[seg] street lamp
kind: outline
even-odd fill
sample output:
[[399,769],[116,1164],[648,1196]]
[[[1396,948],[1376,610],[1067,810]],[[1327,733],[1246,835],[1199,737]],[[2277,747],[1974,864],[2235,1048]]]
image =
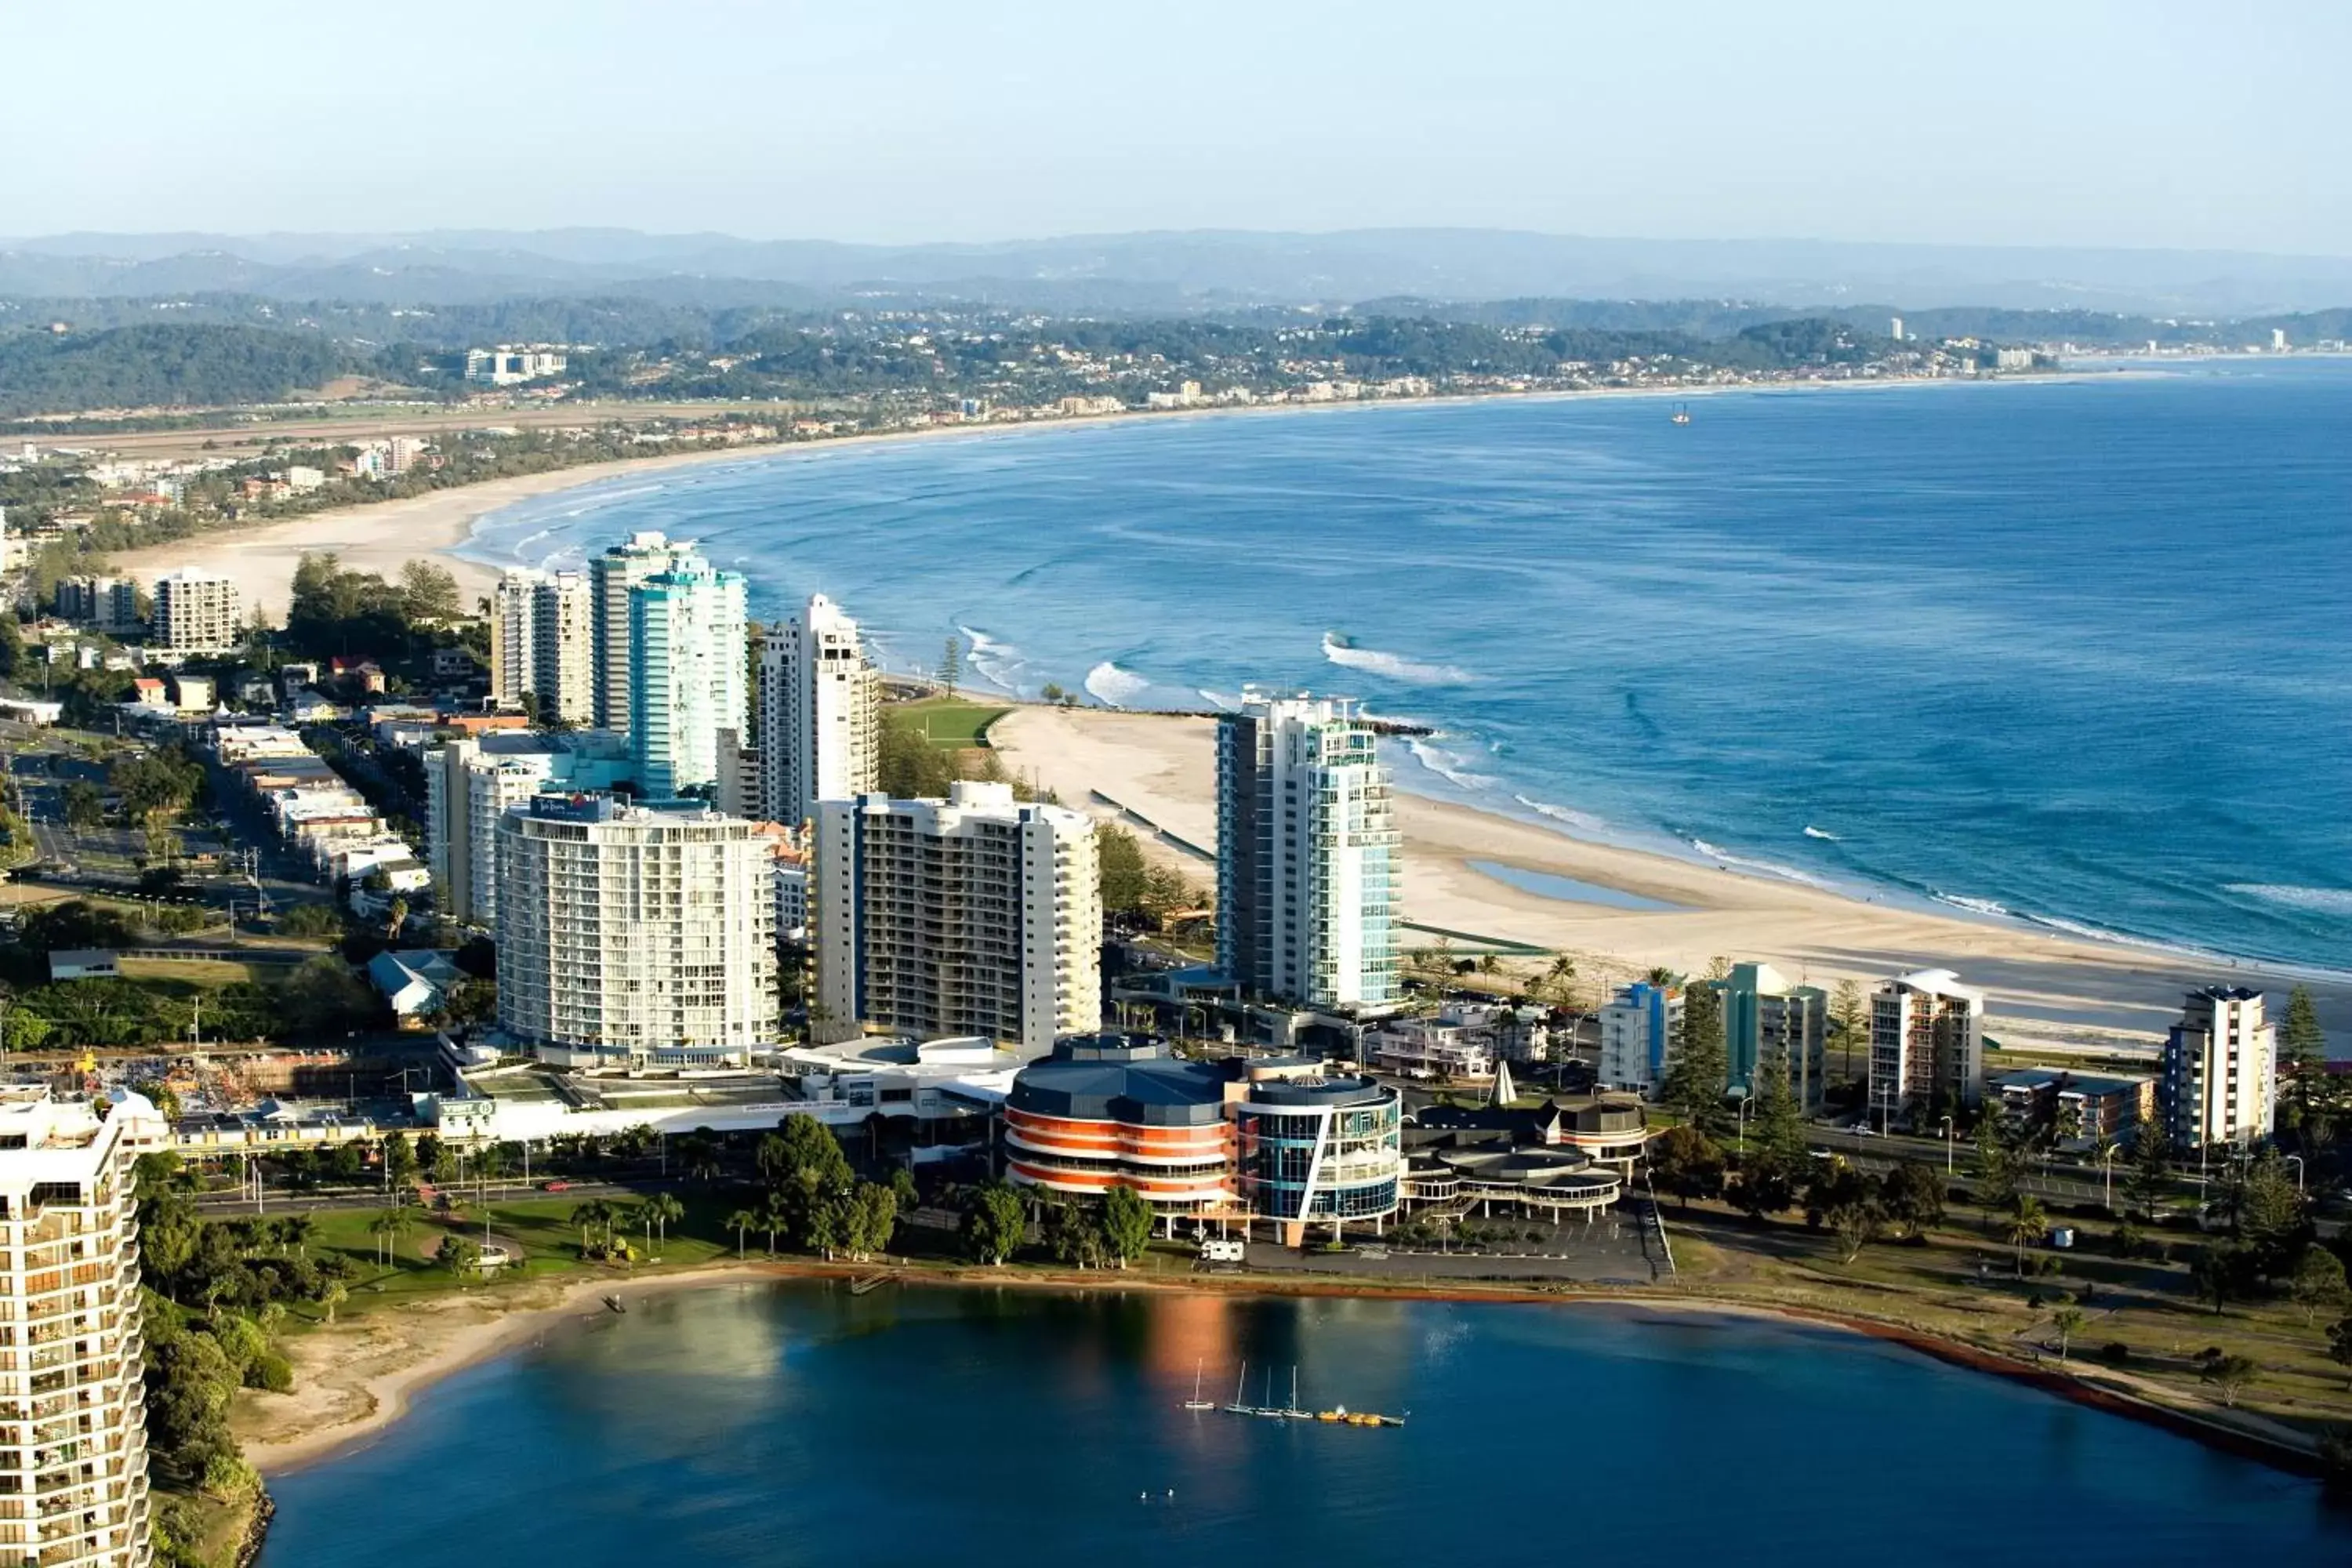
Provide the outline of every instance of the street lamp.
[[2299,1196],[2305,1193],[2305,1170],[2304,1157],[2299,1154],[2291,1153],[2285,1155],[2284,1159],[2294,1163],[2297,1169],[2297,1188]]
[[1740,1097],[1738,1106],[1738,1152],[1744,1156],[1744,1121],[1746,1110],[1754,1098],[1752,1091],[1744,1091]]
[[1947,1170],[1948,1179],[1954,1172],[1954,1119],[1948,1114],[1939,1118],[1947,1145]]

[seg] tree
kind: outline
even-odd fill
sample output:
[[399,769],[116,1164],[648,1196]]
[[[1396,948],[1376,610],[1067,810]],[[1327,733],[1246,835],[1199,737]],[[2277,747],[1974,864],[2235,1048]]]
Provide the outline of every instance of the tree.
[[319,1300],[324,1310],[325,1321],[331,1326],[334,1321],[337,1309],[348,1297],[347,1287],[340,1280],[329,1280],[321,1288]]
[[1681,1038],[1660,1090],[1660,1101],[1688,1123],[1718,1137],[1727,1123],[1724,1100],[1729,1074],[1720,990],[1706,981],[1695,981],[1685,988]]
[[1648,1157],[1652,1180],[1677,1196],[1680,1207],[1686,1211],[1690,1199],[1719,1196],[1725,1184],[1726,1160],[1722,1148],[1696,1126],[1670,1127],[1649,1145]]
[[2137,1126],[2131,1147],[2132,1167],[2125,1187],[2127,1205],[2146,1223],[2155,1223],[2159,1207],[2171,1189],[2173,1152],[2168,1131],[2159,1121],[2144,1121]]
[[2328,1331],[2329,1344],[2327,1353],[2330,1359],[2347,1368],[2347,1390],[2352,1390],[2352,1316],[2347,1316],[2331,1326]]
[[404,1131],[394,1130],[383,1140],[383,1157],[386,1182],[393,1187],[404,1188],[414,1183],[418,1164],[417,1157]]
[[2229,1190],[2239,1236],[2249,1245],[2249,1260],[2257,1277],[2265,1284],[2290,1268],[2293,1260],[2305,1249],[2314,1232],[2303,1199],[2276,1151],[2266,1150],[2246,1168],[2242,1178]]
[[463,600],[455,576],[446,567],[419,558],[406,563],[400,572],[401,610],[409,622],[457,620],[463,616]]
[[751,1210],[739,1208],[730,1215],[726,1222],[727,1227],[734,1231],[738,1237],[739,1261],[745,1256],[746,1237],[749,1231],[761,1227],[761,1215]]
[[615,1216],[613,1205],[604,1199],[587,1199],[574,1205],[569,1220],[579,1229],[583,1257],[592,1256],[598,1237],[608,1237]]
[[1975,1131],[1975,1192],[1978,1204],[1988,1218],[1998,1210],[2013,1210],[2020,1199],[2019,1184],[2024,1167],[2023,1133],[2012,1117],[1989,1107]]
[[2006,1237],[2013,1249],[2018,1278],[2023,1278],[2023,1256],[2028,1246],[2038,1246],[2048,1237],[2050,1227],[2047,1214],[2040,1200],[2032,1196],[2021,1194],[2014,1199],[2013,1207],[2006,1230]]
[[2307,1325],[2314,1322],[2321,1310],[2339,1307],[2347,1300],[2347,1273],[2342,1260],[2327,1248],[2317,1245],[2306,1247],[2289,1280],[2292,1298],[2304,1310]]
[[2061,1297],[2061,1303],[2052,1314],[2052,1322],[2058,1334],[2059,1358],[2062,1363],[2066,1361],[2072,1338],[2080,1331],[2087,1320],[2085,1312],[2069,1298]]
[[2199,1248],[2190,1259],[2189,1274],[2200,1300],[2210,1300],[2216,1316],[2222,1312],[2227,1300],[2242,1293],[2248,1270],[2242,1245],[2235,1242],[2216,1242]]
[[893,1168],[889,1183],[899,1215],[911,1215],[919,1205],[920,1199],[918,1185],[911,1171],[903,1165]]
[[2226,1354],[2208,1359],[2200,1380],[2215,1384],[2225,1406],[2233,1408],[2243,1393],[2260,1376],[2261,1367],[2252,1358],[2241,1354]]
[[665,1191],[656,1193],[647,1201],[645,1206],[662,1243],[666,1248],[667,1226],[683,1220],[685,1214],[684,1205],[672,1194]]
[[887,1252],[897,1226],[898,1209],[896,1194],[888,1185],[864,1181],[856,1185],[845,1207],[845,1239],[853,1258],[865,1262],[876,1253]]
[[1141,913],[1147,888],[1145,861],[1134,835],[1117,822],[1102,821],[1093,828],[1098,860],[1101,904],[1105,911],[1115,915]]
[[1140,1195],[1126,1186],[1113,1186],[1105,1194],[1101,1208],[1100,1227],[1107,1252],[1123,1268],[1144,1255],[1150,1242],[1153,1222],[1150,1207]]
[[1865,1183],[1859,1196],[1832,1204],[1824,1213],[1829,1227],[1839,1242],[1841,1263],[1851,1264],[1868,1243],[1877,1237],[1883,1219],[1875,1196],[1871,1195]]
[[321,954],[305,961],[278,988],[280,1010],[292,1035],[327,1037],[375,1025],[383,1007],[377,994],[339,956]]
[[1842,1079],[1850,1082],[1855,1078],[1854,1057],[1858,1048],[1863,1061],[1863,1077],[1867,1077],[1869,1052],[1869,1009],[1859,984],[1848,978],[1836,985],[1830,1010],[1830,1022],[1840,1048]]
[[443,1237],[435,1253],[436,1262],[459,1279],[478,1275],[482,1255],[481,1246],[467,1237],[453,1234]]
[[1044,1226],[1044,1240],[1056,1261],[1084,1268],[1097,1267],[1105,1258],[1106,1247],[1103,1233],[1096,1214],[1089,1207],[1075,1203],[1059,1203],[1049,1208]]
[[991,1182],[977,1188],[964,1215],[961,1230],[963,1243],[978,1261],[1001,1266],[1024,1241],[1027,1226],[1025,1210],[1020,1194],[1005,1182]]
[[2297,984],[2291,990],[2278,1041],[2277,1074],[2281,1089],[2278,1121],[2291,1130],[2303,1130],[2312,1119],[2315,1089],[2326,1068],[2326,1035],[2319,1020],[2314,997],[2306,984]]
[[105,821],[104,798],[99,787],[86,779],[76,778],[68,782],[60,790],[60,809],[64,819],[68,826],[79,831],[90,831],[101,827]]
[[1944,1219],[1947,1187],[1942,1174],[1926,1163],[1905,1160],[1887,1172],[1881,1180],[1879,1200],[1886,1218],[1910,1235],[1919,1235]]
[[1789,1084],[1784,1064],[1777,1061],[1759,1063],[1760,1092],[1748,1152],[1742,1161],[1737,1196],[1739,1205],[1753,1217],[1794,1206],[1806,1176],[1809,1161],[1801,1111]]
[[940,679],[948,696],[953,697],[956,693],[963,665],[964,653],[961,639],[951,633],[945,641],[940,670]]

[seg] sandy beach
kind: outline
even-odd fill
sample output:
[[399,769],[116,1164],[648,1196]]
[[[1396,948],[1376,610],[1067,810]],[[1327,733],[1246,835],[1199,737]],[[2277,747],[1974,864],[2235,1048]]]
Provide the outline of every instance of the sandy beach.
[[632,1302],[655,1292],[774,1279],[778,1271],[761,1265],[730,1263],[698,1270],[632,1279],[588,1279],[556,1286],[496,1288],[432,1296],[386,1312],[352,1318],[282,1344],[296,1368],[296,1386],[289,1394],[252,1393],[240,1395],[232,1422],[247,1459],[267,1477],[313,1462],[369,1438],[403,1416],[420,1390],[462,1369],[536,1340],[566,1324],[607,1317],[601,1297],[615,1292]]
[[[222,574],[237,583],[247,607],[259,605],[282,621],[294,569],[305,552],[332,552],[345,568],[394,576],[408,560],[432,556],[452,570],[468,600],[488,594],[498,571],[456,553],[482,516],[517,501],[616,478],[677,468],[911,440],[1009,436],[1026,431],[1066,430],[1148,419],[1155,422],[1265,416],[1300,416],[1507,399],[1524,401],[1642,398],[1691,399],[1753,393],[1792,395],[1960,384],[2028,386],[2081,378],[2071,374],[1966,384],[1920,379],[1783,383],[1703,388],[1620,388],[1440,396],[1353,403],[1224,405],[1152,412],[877,432],[802,442],[668,454],[587,465],[459,488],[403,500],[351,506],[247,528],[223,528],[173,543],[112,554],[113,568],[144,580],[185,565]],[[372,428],[354,425],[337,433],[356,439]],[[203,432],[176,432],[172,439],[184,442]]]
[[[1988,992],[1997,1037],[2020,1043],[2097,1044],[2117,1030],[2149,1047],[2176,1016],[2185,989],[2216,982],[2261,985],[2283,997],[2291,979],[2144,948],[2070,941],[2001,922],[1964,919],[1849,897],[1680,858],[1579,840],[1549,828],[1398,792],[1397,813],[1403,841],[1403,915],[1416,924],[1573,953],[1587,982],[1624,982],[1657,966],[1699,972],[1716,956],[1771,962],[1792,978],[1824,986],[1849,977],[1868,986],[1906,970],[1946,966]],[[1064,803],[1111,817],[1103,795],[1197,846],[1214,847],[1213,719],[1024,706],[995,722],[989,734],[1013,773],[1052,788]],[[1674,907],[1666,911],[1633,910],[1528,893],[1474,868],[1476,860],[1562,877]],[[2338,1041],[2352,1028],[2352,986],[2314,981],[2324,1020]],[[1147,848],[1204,884],[1213,880],[1213,867],[1147,839]]]

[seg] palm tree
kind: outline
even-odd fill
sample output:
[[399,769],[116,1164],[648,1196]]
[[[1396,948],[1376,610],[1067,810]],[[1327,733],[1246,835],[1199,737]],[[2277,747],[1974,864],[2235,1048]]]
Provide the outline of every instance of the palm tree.
[[383,1247],[382,1260],[387,1268],[395,1260],[398,1240],[415,1226],[415,1217],[404,1205],[395,1205],[381,1212],[369,1226],[371,1233],[378,1237]]
[[789,1229],[791,1222],[790,1212],[779,1194],[771,1194],[760,1213],[759,1226],[767,1236],[768,1256],[772,1258],[775,1255],[776,1238],[779,1233]]
[[307,1242],[314,1236],[316,1228],[315,1221],[306,1214],[293,1214],[278,1221],[278,1235],[281,1246],[290,1247],[299,1253],[307,1253]]
[[2083,1310],[2068,1300],[2053,1313],[2053,1323],[2058,1333],[2059,1344],[2059,1358],[2063,1364],[2066,1360],[2072,1337],[2081,1330],[2087,1318]]
[[648,1201],[646,1206],[660,1236],[661,1244],[666,1247],[667,1225],[683,1220],[685,1213],[684,1205],[673,1194],[665,1191],[655,1194]]
[[614,1216],[612,1205],[602,1199],[589,1199],[576,1205],[570,1217],[571,1222],[580,1228],[582,1252],[584,1258],[590,1253],[592,1235],[609,1231]]
[[745,1256],[745,1238],[749,1230],[761,1227],[761,1216],[748,1209],[737,1209],[727,1218],[727,1227],[735,1230],[738,1236],[739,1261]]
[[2039,1244],[2047,1237],[2050,1228],[2046,1213],[2041,1201],[2030,1195],[2021,1194],[2016,1200],[2012,1216],[2009,1224],[2007,1233],[2015,1253],[2017,1276],[2021,1279],[2023,1249],[2028,1246]]

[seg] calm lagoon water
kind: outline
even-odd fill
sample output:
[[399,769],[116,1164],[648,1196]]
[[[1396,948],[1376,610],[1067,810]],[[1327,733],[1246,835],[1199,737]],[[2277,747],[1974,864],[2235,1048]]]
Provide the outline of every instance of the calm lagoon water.
[[[838,1287],[756,1284],[658,1297],[438,1384],[373,1447],[282,1479],[262,1568],[437,1568],[438,1564],[702,1565],[1108,1563],[1143,1568],[1218,1562],[1885,1563],[1982,1568],[1988,1552],[2022,1548],[2078,1567],[2352,1561],[2352,1514],[2330,1510],[2315,1486],[2146,1427],[1866,1339],[1809,1327],[1622,1309],[890,1289],[855,1300]],[[1411,1412],[1405,1428],[1370,1430],[1183,1412],[1197,1369],[1211,1398],[1229,1399],[1244,1357],[1255,1398],[1269,1366],[1281,1396],[1296,1364],[1302,1404]]]
[[2175,365],[2144,378],[1707,396],[1679,428],[1657,399],[1512,401],[1201,418],[813,449],[541,497],[486,518],[470,549],[488,562],[574,562],[631,529],[664,528],[751,575],[755,612],[775,617],[814,590],[844,602],[900,667],[934,666],[950,632],[969,637],[980,679],[1031,695],[1050,681],[1118,705],[1200,708],[1230,702],[1245,681],[1353,691],[1377,711],[1440,727],[1397,755],[1402,784],[1569,828],[1775,874],[2226,953],[2352,969],[2352,360]]

